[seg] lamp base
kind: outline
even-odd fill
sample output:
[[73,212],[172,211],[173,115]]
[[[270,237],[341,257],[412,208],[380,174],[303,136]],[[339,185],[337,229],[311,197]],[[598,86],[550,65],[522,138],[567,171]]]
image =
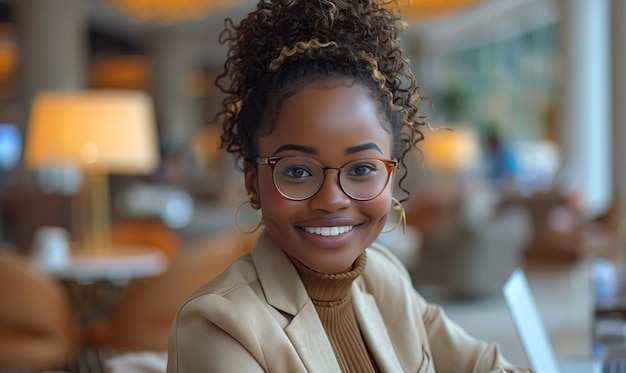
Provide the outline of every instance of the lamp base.
[[108,178],[106,174],[90,173],[85,175],[83,187],[77,197],[76,202],[73,224],[80,243],[80,250],[91,252],[98,251],[108,251],[111,245],[110,234],[110,215]]

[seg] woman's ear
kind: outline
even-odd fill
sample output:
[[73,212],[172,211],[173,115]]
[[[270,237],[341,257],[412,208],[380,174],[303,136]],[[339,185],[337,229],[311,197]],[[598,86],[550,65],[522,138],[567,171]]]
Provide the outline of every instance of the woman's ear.
[[244,168],[245,184],[246,190],[253,208],[258,210],[261,206],[259,193],[257,168],[245,162]]

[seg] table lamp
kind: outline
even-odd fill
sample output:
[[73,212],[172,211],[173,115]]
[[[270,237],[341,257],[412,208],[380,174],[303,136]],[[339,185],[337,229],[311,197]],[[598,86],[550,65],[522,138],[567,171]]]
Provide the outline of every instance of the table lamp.
[[75,205],[77,209],[73,215],[75,234],[79,236],[81,249],[90,250],[106,250],[110,245],[110,221],[108,174],[148,174],[155,170],[159,161],[157,138],[152,100],[146,92],[131,90],[85,90],[81,91],[46,91],[39,94],[33,103],[26,147],[26,159],[29,166],[36,169],[65,166],[78,167],[82,172],[84,183]]
[[460,124],[433,124],[433,128],[439,129],[426,131],[424,140],[420,144],[421,153],[423,157],[423,166],[433,173],[433,183],[432,187],[437,201],[440,226],[446,228],[455,221],[454,207],[462,197],[459,193],[459,182],[464,172],[474,166],[479,158],[480,148],[477,131],[468,125]]
[[420,145],[423,155],[424,166],[440,172],[456,172],[470,167],[477,161],[479,153],[479,143],[478,136],[475,130],[468,126],[462,125],[434,124],[432,128],[438,128],[438,130],[430,130],[425,133],[425,139]]

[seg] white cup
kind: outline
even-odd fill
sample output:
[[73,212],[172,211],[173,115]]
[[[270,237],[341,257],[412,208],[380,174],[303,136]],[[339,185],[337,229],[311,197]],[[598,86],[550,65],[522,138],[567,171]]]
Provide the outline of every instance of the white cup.
[[69,264],[70,254],[69,233],[63,228],[59,227],[43,226],[36,231],[33,243],[33,249],[38,263],[47,270],[59,270],[64,268]]

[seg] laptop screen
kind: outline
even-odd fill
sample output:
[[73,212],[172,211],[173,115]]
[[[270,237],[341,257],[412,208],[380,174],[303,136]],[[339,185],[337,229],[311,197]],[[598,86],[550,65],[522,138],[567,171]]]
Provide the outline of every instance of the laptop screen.
[[526,353],[528,361],[536,373],[559,373],[558,363],[531,292],[525,275],[522,269],[518,268],[511,275],[505,284],[503,289],[504,297],[513,320],[522,345]]

